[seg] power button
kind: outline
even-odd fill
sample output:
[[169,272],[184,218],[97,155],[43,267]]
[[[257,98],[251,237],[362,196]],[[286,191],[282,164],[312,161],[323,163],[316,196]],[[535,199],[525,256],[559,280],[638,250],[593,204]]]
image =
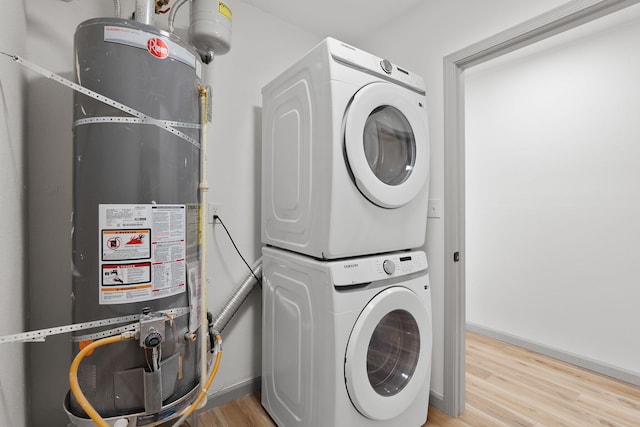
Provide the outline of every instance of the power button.
[[392,74],[391,73],[393,69],[392,64],[387,60],[385,59],[380,62],[380,65],[383,71],[388,74]]
[[390,260],[388,259],[383,262],[383,268],[386,274],[391,275],[395,272],[395,264]]

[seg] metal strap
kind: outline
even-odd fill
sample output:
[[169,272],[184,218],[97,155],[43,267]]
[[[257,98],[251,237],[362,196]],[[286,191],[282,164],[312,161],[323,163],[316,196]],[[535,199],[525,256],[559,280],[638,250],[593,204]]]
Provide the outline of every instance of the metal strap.
[[[131,324],[119,327],[101,331],[96,333],[79,336],[74,336],[72,339],[73,342],[79,342],[84,341],[95,340],[103,338],[120,334],[124,332],[131,331],[139,331],[139,322],[131,323]],[[176,318],[189,313],[189,309],[185,308],[181,308],[177,309],[174,309],[157,312],[160,314],[165,314],[170,316],[170,318]]]
[[78,342],[95,340],[116,335],[126,332],[131,331],[138,331],[140,327],[140,322],[136,322],[128,325],[123,326],[106,330],[96,333],[79,336],[72,337],[72,342]]
[[[76,120],[73,125],[74,127],[88,124],[101,123],[121,123],[144,124],[151,124],[143,118],[111,116],[103,116],[101,117],[92,117]],[[165,119],[164,123],[170,126],[175,127],[194,129],[200,129],[203,125],[172,121],[166,121]]]
[[[141,314],[131,315],[108,319],[87,322],[38,330],[12,335],[0,336],[0,344],[4,343],[21,342],[43,342],[48,336],[72,332],[128,322],[136,322],[140,319]],[[138,323],[134,323],[109,330],[74,338],[73,341],[81,341],[106,337],[127,331],[136,330],[138,327]],[[189,307],[183,307],[174,309],[162,310],[155,313],[166,314],[172,317],[179,317],[190,312]]]
[[[77,84],[16,55],[10,54],[0,51],[0,53],[12,58],[15,62],[47,78],[49,78],[69,88],[129,114],[142,120],[142,123],[154,125],[159,127],[200,148],[200,143],[177,129],[168,123],[176,123],[156,119],[103,95]],[[193,124],[194,128],[201,126]]]

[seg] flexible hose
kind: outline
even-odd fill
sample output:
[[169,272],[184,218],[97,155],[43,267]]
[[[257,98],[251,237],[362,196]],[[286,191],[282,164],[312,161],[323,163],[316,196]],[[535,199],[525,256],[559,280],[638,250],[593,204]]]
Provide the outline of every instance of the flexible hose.
[[222,332],[252,291],[257,283],[257,277],[260,277],[262,273],[262,258],[260,258],[251,266],[252,271],[236,289],[232,295],[223,306],[219,313],[214,318],[212,329],[218,332]]
[[206,383],[204,387],[200,392],[195,401],[188,407],[184,410],[181,416],[171,427],[179,427],[193,412],[200,404],[204,397],[206,397],[208,391],[217,373],[220,364],[222,353],[222,339],[220,335],[216,335],[216,342],[218,350],[217,353],[215,363]]
[[76,356],[72,362],[69,372],[69,379],[71,392],[79,404],[89,417],[100,427],[110,427],[92,406],[87,399],[80,388],[77,375],[79,366],[84,357],[98,347],[121,341],[124,341],[133,337],[130,333],[126,333],[120,335],[101,339],[90,344],[82,349]]
[[121,8],[120,0],[114,0],[114,14],[116,18],[120,18],[120,14]]

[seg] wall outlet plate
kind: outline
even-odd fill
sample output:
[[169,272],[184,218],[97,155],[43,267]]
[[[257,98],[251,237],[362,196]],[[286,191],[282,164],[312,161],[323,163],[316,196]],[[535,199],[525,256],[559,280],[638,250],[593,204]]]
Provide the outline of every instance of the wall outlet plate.
[[208,218],[208,223],[213,225],[214,221],[214,215],[222,216],[221,215],[221,204],[209,203],[208,206],[208,214],[207,212]]
[[428,202],[428,218],[441,218],[442,214],[441,199],[429,199]]

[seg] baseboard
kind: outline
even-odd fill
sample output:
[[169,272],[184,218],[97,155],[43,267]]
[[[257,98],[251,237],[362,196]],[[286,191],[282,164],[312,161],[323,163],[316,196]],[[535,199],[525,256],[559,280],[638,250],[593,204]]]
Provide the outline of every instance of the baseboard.
[[203,412],[217,407],[246,395],[255,393],[259,391],[261,386],[261,377],[256,377],[228,387],[221,390],[211,396],[208,396],[208,400]]
[[466,325],[467,330],[474,332],[511,344],[581,367],[640,387],[640,374],[575,354],[561,350],[532,341],[527,340],[513,335],[468,322]]
[[442,412],[446,413],[445,408],[444,402],[443,395],[432,390],[431,390],[429,399],[429,405],[432,406]]

